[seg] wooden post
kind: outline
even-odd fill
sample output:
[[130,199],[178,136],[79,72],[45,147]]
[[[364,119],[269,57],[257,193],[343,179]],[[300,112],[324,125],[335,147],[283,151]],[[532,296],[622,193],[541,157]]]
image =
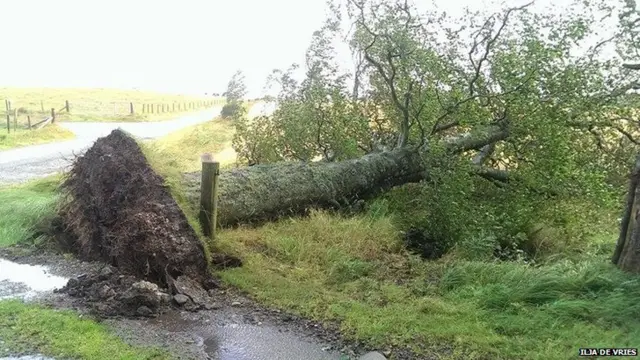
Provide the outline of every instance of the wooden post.
[[13,109],[14,121],[14,133],[17,130],[18,126],[18,118],[17,109]]
[[45,111],[43,101],[42,99],[41,102],[41,113],[43,113],[44,115]]
[[67,100],[65,100],[65,108],[67,113],[71,112],[70,111],[69,101]]
[[10,133],[10,105],[9,100],[5,99],[6,114],[7,122],[7,132]]
[[51,108],[51,116],[52,118],[51,123],[54,123],[56,119],[55,112],[55,108]]
[[199,219],[203,234],[212,240],[215,240],[216,235],[217,213],[217,198],[219,167],[219,162],[215,161],[210,153],[206,153],[201,156],[202,166],[201,193]]
[[31,130],[32,130],[31,124],[31,120],[29,114],[27,117],[28,125],[28,129]]
[[157,104],[156,107],[156,112],[159,113],[160,113],[160,104]]
[[133,102],[130,102],[130,114],[133,115],[134,115],[134,107]]
[[175,101],[172,105],[172,112],[175,112]]

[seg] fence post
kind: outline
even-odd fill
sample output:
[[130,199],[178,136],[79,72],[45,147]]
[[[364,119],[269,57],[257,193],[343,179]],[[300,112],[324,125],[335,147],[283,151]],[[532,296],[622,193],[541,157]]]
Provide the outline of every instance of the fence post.
[[133,115],[134,113],[134,107],[133,102],[130,102],[130,114]]
[[160,104],[157,104],[156,107],[156,112],[159,113],[160,113]]
[[70,112],[69,101],[67,100],[65,100],[65,108],[67,113],[69,113]]
[[51,119],[52,117],[51,123],[54,123],[56,119],[55,112],[55,108],[51,108]]
[[7,123],[7,132],[10,133],[10,107],[9,102],[6,98],[5,100],[6,113]]
[[44,104],[42,99],[41,102],[41,113],[45,113]]
[[17,130],[18,126],[18,118],[17,109],[13,109],[14,117],[14,133]]
[[217,218],[217,198],[219,167],[219,162],[215,161],[210,153],[206,153],[201,156],[202,166],[201,191],[199,219],[204,235],[210,239],[215,241]]
[[32,130],[31,124],[31,120],[29,115],[27,115],[28,127],[29,130]]
[[172,105],[172,112],[175,112],[175,101]]

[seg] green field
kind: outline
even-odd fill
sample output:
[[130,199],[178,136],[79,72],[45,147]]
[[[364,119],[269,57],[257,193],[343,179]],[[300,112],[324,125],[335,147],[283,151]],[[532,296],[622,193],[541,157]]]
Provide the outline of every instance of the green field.
[[[57,120],[64,121],[157,121],[175,117],[178,114],[206,108],[205,102],[214,102],[220,105],[225,101],[221,98],[214,98],[210,96],[191,96],[145,91],[110,89],[51,88],[0,88],[0,99],[8,99],[12,101],[12,108],[18,110],[18,120],[23,126],[27,124],[27,116],[31,116],[31,121],[36,122],[50,115],[52,107],[57,111]],[[0,108],[0,115],[6,122],[6,110],[3,103]],[[70,107],[68,114],[64,109],[66,101],[69,101]],[[135,108],[132,116],[130,106],[131,102]]]
[[[43,128],[28,130],[29,119],[33,125],[51,115],[51,108],[55,109],[57,121],[86,122],[105,122],[118,121],[131,122],[160,121],[174,118],[189,112],[205,109],[212,104],[221,106],[225,99],[202,96],[177,95],[135,90],[52,88],[33,89],[29,88],[0,88],[0,99],[10,99],[12,108],[17,112],[11,111],[10,123],[7,125],[5,104],[0,105],[0,150],[4,150],[24,146],[40,144],[74,138],[73,134],[53,124],[47,125]],[[64,108],[67,100],[69,104],[69,113]],[[131,104],[135,113],[131,114]],[[17,123],[13,115],[17,113]]]

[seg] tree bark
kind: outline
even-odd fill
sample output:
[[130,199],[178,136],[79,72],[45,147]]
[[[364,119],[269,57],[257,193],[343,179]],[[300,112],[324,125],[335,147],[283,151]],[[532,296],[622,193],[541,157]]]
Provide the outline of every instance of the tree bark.
[[630,179],[625,208],[621,224],[620,232],[615,251],[611,261],[621,269],[630,272],[640,273],[640,232],[638,229],[638,211],[640,208],[640,196],[638,186],[640,182],[640,155],[638,155],[633,172]]
[[[395,186],[424,180],[428,175],[422,156],[430,156],[428,152],[407,148],[402,148],[391,151],[369,154],[360,158],[339,162],[285,163],[253,166],[222,172],[219,177],[218,224],[223,227],[236,225],[241,223],[262,222],[282,216],[304,213],[308,208],[320,208],[335,207],[370,197]],[[486,145],[508,137],[508,132],[496,127],[489,127],[445,142],[449,153],[460,153],[468,150],[479,149]],[[201,173],[192,173],[184,175],[184,181],[189,203],[198,206]]]
[[[223,227],[236,225],[240,223],[262,222],[284,216],[304,213],[308,208],[322,208],[335,207],[361,199],[367,198],[395,186],[422,180],[425,176],[425,169],[419,153],[408,149],[402,149],[386,152],[370,154],[360,158],[341,162],[287,163],[268,165],[259,165],[231,170],[220,174],[219,179],[218,224]],[[198,204],[200,185],[200,173],[185,174],[184,179],[190,204]]]

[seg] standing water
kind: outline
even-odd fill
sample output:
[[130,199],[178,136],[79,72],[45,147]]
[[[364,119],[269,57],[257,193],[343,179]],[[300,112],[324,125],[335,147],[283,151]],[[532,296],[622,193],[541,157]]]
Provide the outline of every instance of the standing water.
[[20,264],[4,259],[0,258],[0,300],[14,298],[29,300],[44,292],[49,292],[57,288],[60,288],[67,284],[68,279],[50,274],[46,267],[34,265]]

